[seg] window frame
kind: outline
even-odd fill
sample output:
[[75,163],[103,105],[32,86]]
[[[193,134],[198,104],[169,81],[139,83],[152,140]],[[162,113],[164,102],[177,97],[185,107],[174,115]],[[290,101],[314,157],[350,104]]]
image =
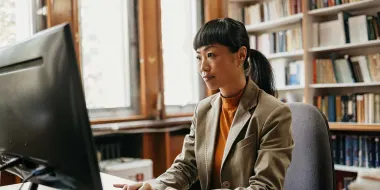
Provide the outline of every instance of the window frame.
[[[139,72],[138,67],[138,52],[137,33],[136,29],[137,29],[136,19],[137,17],[135,7],[135,1],[123,1],[122,3],[127,12],[123,14],[122,22],[129,23],[123,26],[123,27],[127,34],[123,35],[124,47],[124,52],[123,56],[128,59],[123,59],[125,62],[123,66],[125,70],[124,72],[129,74],[124,78],[125,85],[132,89],[129,94],[130,103],[130,107],[108,108],[98,108],[88,109],[88,113],[91,121],[99,122],[104,121],[110,121],[128,119],[132,119],[139,115],[140,107],[139,109],[140,96],[139,98],[140,87],[138,77]],[[81,30],[80,23],[80,16],[78,16],[78,32],[80,37],[82,35]],[[79,8],[78,11],[78,15],[80,15],[80,4],[77,4]],[[81,67],[81,72],[83,76],[83,67]],[[82,53],[79,57],[83,58]],[[81,3],[80,0],[78,0],[78,3]],[[83,65],[82,58],[81,60],[80,60]],[[124,88],[127,90],[129,88]]]
[[[190,103],[192,104],[180,105],[162,105],[165,109],[165,113],[164,118],[168,118],[183,117],[192,116],[196,107],[197,103]],[[204,23],[204,0],[193,0],[192,3],[192,11],[196,12],[195,18],[191,24],[192,24],[193,28],[193,33],[195,34]],[[198,99],[201,100],[205,98],[206,98],[207,94],[206,89],[207,88],[203,80],[198,73],[197,69],[194,70],[197,71],[193,74],[197,80],[194,82],[197,82],[199,88],[196,93],[198,95]],[[197,67],[195,63],[196,62],[195,58],[196,54],[194,50],[193,55],[194,53],[194,67]],[[162,74],[164,78],[164,73],[162,73]],[[164,80],[163,78],[161,79]]]
[[[163,66],[161,36],[161,4],[160,0],[133,0],[136,18],[135,19],[137,27],[135,28],[138,38],[133,38],[139,40],[133,45],[137,45],[136,53],[138,53],[136,66],[140,72],[134,77],[139,79],[138,89],[140,100],[135,102],[140,105],[139,113],[134,115],[90,120],[91,124],[96,124],[122,122],[141,120],[162,119],[174,117],[186,117],[192,115],[196,104],[191,104],[184,106],[179,106],[172,108],[165,108],[163,93]],[[78,61],[79,68],[81,68],[79,27],[78,12],[78,0],[57,0],[53,1],[47,1],[47,22],[48,28],[68,21],[72,24],[73,34]],[[201,6],[201,14],[196,14],[201,16],[201,21],[207,21],[212,19],[226,16],[227,14],[225,7],[228,1],[222,0],[197,0],[198,6]],[[207,89],[202,80],[199,80],[200,85],[199,94],[201,99],[214,93]],[[180,109],[184,113],[171,114],[170,109],[176,110]],[[62,11],[62,7],[67,11],[63,14],[57,14]],[[59,3],[61,11],[56,10]]]

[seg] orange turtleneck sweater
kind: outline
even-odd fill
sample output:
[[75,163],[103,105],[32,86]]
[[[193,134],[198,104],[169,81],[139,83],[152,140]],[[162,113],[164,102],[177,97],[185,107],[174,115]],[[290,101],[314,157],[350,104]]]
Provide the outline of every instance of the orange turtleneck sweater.
[[244,90],[242,90],[237,96],[229,98],[222,97],[222,110],[221,108],[219,127],[217,136],[216,141],[214,156],[214,160],[212,174],[212,188],[220,188],[221,184],[220,183],[220,173],[223,155],[224,153],[225,146],[230,128],[239,104],[241,96],[242,96]]

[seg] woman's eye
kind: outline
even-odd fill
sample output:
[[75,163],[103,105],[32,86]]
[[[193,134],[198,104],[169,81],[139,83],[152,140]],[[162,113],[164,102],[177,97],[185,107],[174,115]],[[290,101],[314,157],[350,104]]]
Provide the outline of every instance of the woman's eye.
[[208,52],[207,57],[211,58],[209,57],[214,57],[216,55],[213,53],[209,53]]
[[201,60],[200,56],[196,56],[196,58],[199,62]]

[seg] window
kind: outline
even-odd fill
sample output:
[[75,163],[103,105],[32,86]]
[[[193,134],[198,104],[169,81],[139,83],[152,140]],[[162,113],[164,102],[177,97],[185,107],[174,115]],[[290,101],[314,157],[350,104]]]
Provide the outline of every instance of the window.
[[22,40],[29,37],[34,33],[45,28],[39,26],[37,31],[36,27],[37,27],[36,23],[39,23],[40,20],[37,20],[38,16],[37,15],[37,11],[34,11],[42,5],[39,1],[12,0],[1,0],[0,3],[0,47]]
[[120,118],[135,114],[138,114],[139,100],[138,101],[139,90],[137,65],[136,20],[134,1],[116,0],[109,1],[101,0],[81,0],[79,3],[79,27],[81,39],[81,53],[82,73],[87,106],[89,113],[91,119],[110,118]]
[[163,48],[164,92],[165,105],[167,114],[180,113],[191,113],[194,109],[195,105],[200,99],[204,97],[205,92],[203,83],[200,79],[199,75],[197,71],[196,56],[192,45],[193,39],[202,22],[201,0],[186,1],[161,0],[162,47]]

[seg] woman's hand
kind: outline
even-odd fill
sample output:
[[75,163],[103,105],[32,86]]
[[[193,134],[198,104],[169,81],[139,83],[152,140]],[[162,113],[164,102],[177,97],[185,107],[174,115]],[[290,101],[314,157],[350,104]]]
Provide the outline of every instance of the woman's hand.
[[114,184],[113,186],[117,188],[122,188],[124,190],[154,190],[149,183],[144,183],[138,182],[140,183],[136,183],[132,185],[120,184]]

